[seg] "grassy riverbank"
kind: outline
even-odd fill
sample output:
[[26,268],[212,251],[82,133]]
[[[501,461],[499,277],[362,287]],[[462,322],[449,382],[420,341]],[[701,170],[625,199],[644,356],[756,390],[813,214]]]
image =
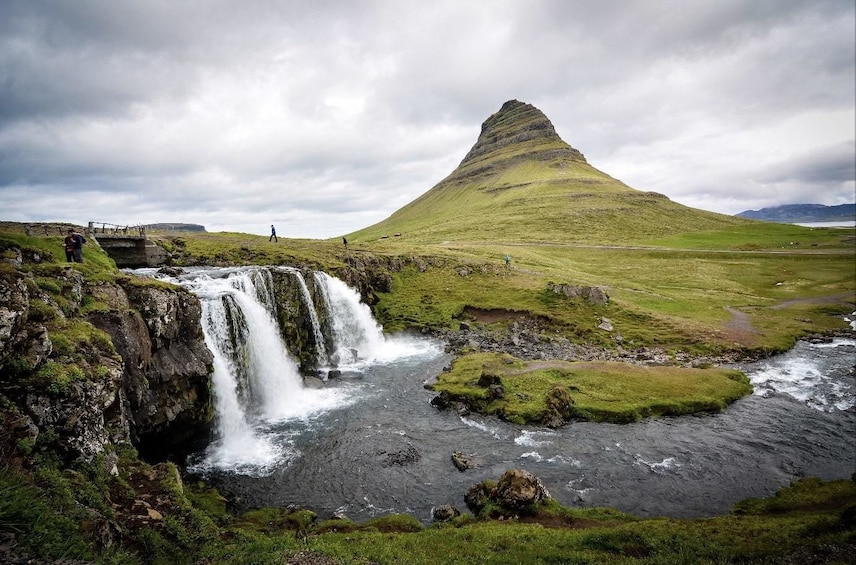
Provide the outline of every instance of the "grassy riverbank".
[[571,510],[548,503],[532,516],[510,521],[476,521],[466,518],[425,528],[400,517],[381,518],[354,528],[347,524],[322,523],[314,527],[299,529],[294,542],[291,534],[277,533],[276,522],[254,523],[260,529],[238,555],[219,556],[216,560],[223,563],[282,563],[279,556],[290,551],[333,557],[339,563],[420,564],[543,564],[547,563],[604,564],[694,564],[750,563],[805,564],[815,563],[848,564],[856,544],[856,484],[846,480],[827,483],[807,479],[781,490],[775,497],[740,502],[729,516],[691,520],[641,519],[611,510]]
[[[313,511],[298,509],[260,509],[238,516],[228,513],[226,500],[201,484],[182,485],[172,464],[150,467],[126,452],[119,464],[119,476],[108,476],[95,465],[64,471],[45,465],[30,479],[6,467],[0,470],[0,562],[23,562],[22,552],[40,562],[179,565],[198,563],[254,565],[305,564],[310,565],[361,564],[393,565],[526,564],[562,563],[663,565],[670,564],[848,564],[856,547],[856,484],[855,480],[822,481],[806,478],[780,490],[774,497],[739,502],[729,515],[695,519],[641,518],[609,509],[569,509],[547,500],[514,519],[492,520],[465,515],[426,527],[408,515],[389,515],[358,523],[343,519],[318,521]],[[121,544],[116,544],[118,531],[89,531],[96,515],[109,517],[114,528],[122,528]],[[15,534],[17,546],[10,546],[8,534]]]

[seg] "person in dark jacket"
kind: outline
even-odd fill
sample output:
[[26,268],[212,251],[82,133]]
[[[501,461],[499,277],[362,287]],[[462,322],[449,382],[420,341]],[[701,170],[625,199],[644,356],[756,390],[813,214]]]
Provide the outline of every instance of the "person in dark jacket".
[[67,261],[81,263],[83,262],[82,250],[82,246],[86,243],[86,239],[80,234],[76,232],[73,228],[68,228],[68,234],[64,241],[66,256]]
[[276,233],[275,226],[271,224],[271,234],[269,238],[269,241],[274,240],[272,241],[278,242],[278,239]]

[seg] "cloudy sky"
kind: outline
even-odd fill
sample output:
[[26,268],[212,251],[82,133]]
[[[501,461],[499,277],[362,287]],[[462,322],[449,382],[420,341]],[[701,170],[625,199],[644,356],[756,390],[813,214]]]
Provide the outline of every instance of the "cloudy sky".
[[0,0],[0,220],[121,223],[183,222],[203,224],[209,230],[267,234],[272,222],[281,236],[329,238],[375,223],[432,187],[456,167],[477,139],[482,122],[510,98],[530,103],[545,113],[564,140],[582,152],[592,165],[637,189],[657,191],[689,206],[726,213],[790,203],[840,204],[855,201],[856,17],[853,0],[338,0],[174,0]]

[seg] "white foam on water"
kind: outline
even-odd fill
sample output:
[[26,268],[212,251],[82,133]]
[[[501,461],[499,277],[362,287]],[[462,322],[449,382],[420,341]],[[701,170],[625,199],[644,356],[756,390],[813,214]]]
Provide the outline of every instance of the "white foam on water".
[[464,416],[460,416],[461,421],[468,426],[479,430],[489,434],[493,437],[497,439],[502,439],[506,436],[497,428],[489,426],[483,423],[473,419]]
[[828,342],[816,343],[809,343],[808,346],[815,349],[823,349],[843,347],[856,347],[856,339],[836,337],[832,341]]
[[520,455],[521,460],[522,459],[530,459],[534,461],[538,462],[542,461],[543,457],[537,452],[533,451],[531,452],[526,452]]
[[755,389],[754,394],[765,397],[778,393],[786,394],[810,407],[823,411],[848,410],[856,407],[856,392],[852,378],[840,376],[852,373],[856,352],[856,340],[848,338],[837,338],[828,343],[802,343],[797,347],[824,351],[824,355],[804,355],[799,352],[789,352],[772,360],[757,364],[757,368],[747,373]]
[[546,460],[550,463],[563,464],[578,468],[582,466],[582,463],[578,460],[574,458],[570,457],[566,457],[562,455],[556,455]]
[[636,454],[635,457],[634,464],[647,467],[652,470],[651,471],[659,473],[676,469],[682,467],[675,457],[668,457],[659,462],[651,462],[647,461],[638,454]]
[[581,496],[586,494],[596,489],[590,487],[581,487],[580,485],[585,479],[584,475],[579,477],[580,478],[569,480],[566,484],[566,488],[571,492],[573,492]]
[[347,285],[344,281],[321,272],[316,272],[314,276],[320,288],[330,314],[333,345],[332,351],[327,354],[336,364],[343,367],[360,362],[371,363],[383,349],[385,341],[381,326],[375,320],[370,309],[362,300],[358,292]]
[[520,435],[514,439],[514,443],[521,446],[534,447],[549,445],[553,442],[549,439],[538,439],[544,437],[548,438],[552,436],[556,436],[556,432],[547,432],[539,430],[523,430]]
[[372,364],[386,364],[400,361],[412,357],[433,357],[442,353],[442,345],[438,342],[421,337],[405,334],[394,334],[385,337],[383,343],[378,346],[374,353]]

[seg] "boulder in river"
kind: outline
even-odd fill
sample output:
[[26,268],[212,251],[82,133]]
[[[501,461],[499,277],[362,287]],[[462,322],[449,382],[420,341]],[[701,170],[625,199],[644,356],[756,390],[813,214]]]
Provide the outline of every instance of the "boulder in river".
[[511,517],[536,511],[538,505],[551,500],[551,496],[539,478],[530,472],[522,469],[513,469],[505,472],[497,483],[486,481],[472,486],[466,493],[465,500],[469,509],[478,515],[488,506],[492,506],[492,513],[500,516]]

